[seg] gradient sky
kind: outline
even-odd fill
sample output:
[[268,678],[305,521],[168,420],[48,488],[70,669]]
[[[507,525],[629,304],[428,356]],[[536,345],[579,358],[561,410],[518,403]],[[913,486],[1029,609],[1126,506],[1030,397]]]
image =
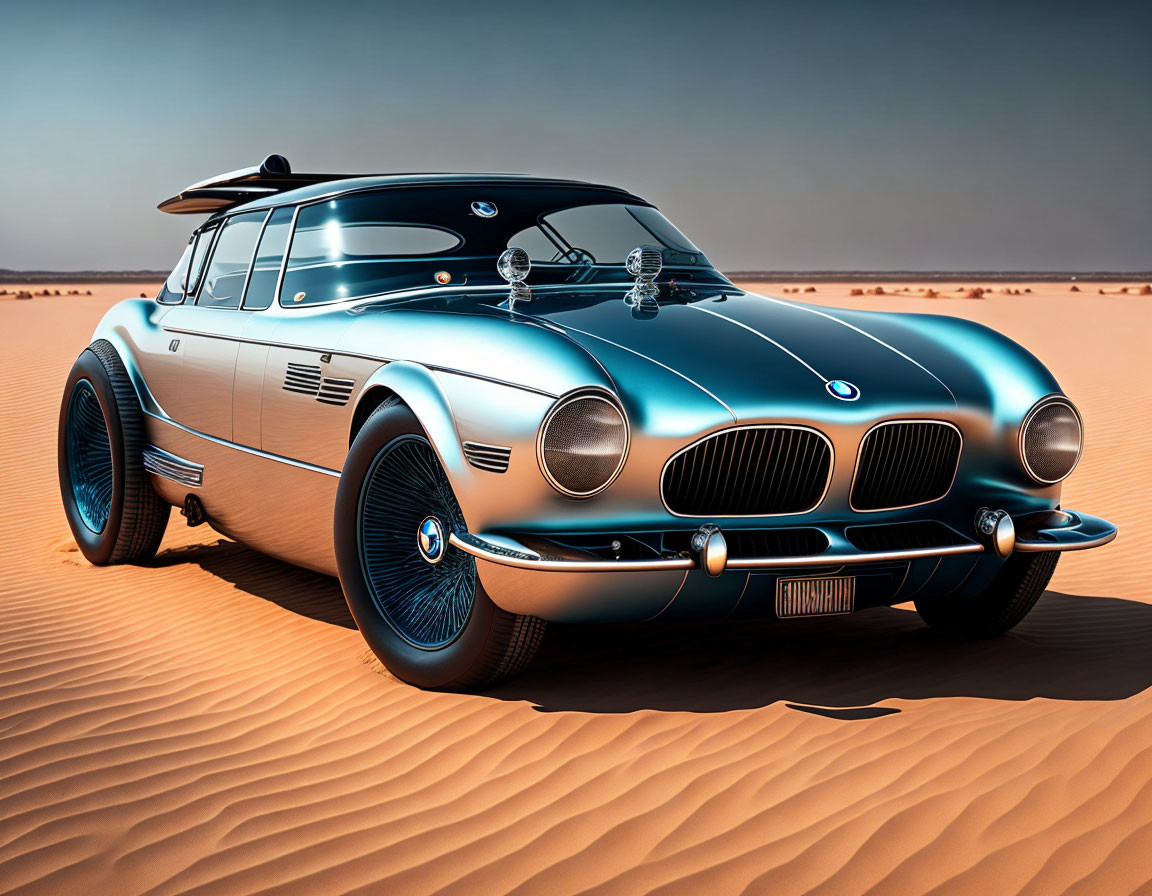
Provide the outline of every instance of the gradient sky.
[[283,152],[299,171],[495,170],[580,178],[622,185],[654,202],[723,269],[863,269],[1144,270],[1152,268],[1152,3],[787,2],[508,3],[429,0],[407,3],[285,0],[240,3],[70,2],[0,0],[0,268],[170,268],[198,217],[163,215],[154,205],[191,182]]

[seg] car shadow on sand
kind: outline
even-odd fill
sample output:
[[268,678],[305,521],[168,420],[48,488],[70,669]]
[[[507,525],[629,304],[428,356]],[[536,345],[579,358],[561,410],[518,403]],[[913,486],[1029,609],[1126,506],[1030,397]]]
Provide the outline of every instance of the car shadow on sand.
[[1066,594],[1048,591],[1023,623],[1001,638],[973,642],[942,636],[927,629],[912,610],[877,608],[846,616],[777,621],[765,620],[633,626],[552,626],[536,661],[522,677],[488,693],[505,699],[528,699],[543,711],[628,712],[640,710],[711,712],[751,708],[782,702],[797,710],[844,720],[866,719],[899,711],[875,705],[888,700],[969,697],[1018,701],[1040,698],[1071,700],[1120,700],[1152,687],[1152,605],[1116,598]]
[[[531,701],[542,712],[624,713],[642,710],[713,712],[753,708],[781,702],[796,710],[848,721],[896,713],[898,708],[876,706],[886,700],[967,697],[1020,701],[1038,698],[1097,701],[1126,699],[1152,686],[1152,604],[1104,596],[1074,595],[1048,591],[1021,625],[1001,638],[971,642],[945,637],[926,629],[912,610],[878,608],[847,616],[776,621],[768,620],[602,625],[551,625],[535,661],[519,678],[485,693],[490,698]],[[347,628],[355,628],[337,580],[280,562],[223,538],[215,543],[165,551],[153,561],[157,566],[194,563],[240,589],[298,615]]]

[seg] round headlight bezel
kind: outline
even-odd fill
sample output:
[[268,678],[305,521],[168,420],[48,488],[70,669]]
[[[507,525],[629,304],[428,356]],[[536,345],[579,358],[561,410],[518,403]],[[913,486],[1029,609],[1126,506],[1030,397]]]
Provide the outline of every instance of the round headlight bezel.
[[[1084,439],[1084,428],[1081,414],[1074,404],[1063,395],[1052,395],[1039,400],[1029,411],[1021,425],[1017,443],[1017,451],[1020,462],[1025,471],[1032,480],[1039,484],[1047,486],[1058,484],[1068,478],[1077,467],[1083,451]],[[1038,475],[1029,463],[1025,447],[1028,430],[1039,412],[1054,405],[1061,405],[1070,410],[1078,425],[1079,437],[1076,457],[1066,473],[1055,479],[1045,478]]]
[[[615,482],[624,468],[630,448],[630,425],[626,414],[618,398],[607,390],[592,387],[574,390],[559,397],[548,411],[539,428],[537,438],[537,454],[538,466],[544,478],[554,490],[566,497],[583,500],[601,493]],[[619,415],[624,427],[624,441],[618,462],[610,476],[601,484],[594,489],[582,492],[571,490],[559,482],[549,469],[545,455],[545,447],[548,430],[558,413],[573,402],[588,399],[600,401],[612,408]]]

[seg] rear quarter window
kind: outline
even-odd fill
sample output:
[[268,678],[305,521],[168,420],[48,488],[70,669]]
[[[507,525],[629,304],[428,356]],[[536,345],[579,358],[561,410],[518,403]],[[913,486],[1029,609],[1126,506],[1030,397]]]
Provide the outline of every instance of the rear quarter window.
[[162,304],[179,304],[183,301],[184,297],[190,260],[193,251],[194,239],[188,242],[178,262],[160,290],[156,300]]

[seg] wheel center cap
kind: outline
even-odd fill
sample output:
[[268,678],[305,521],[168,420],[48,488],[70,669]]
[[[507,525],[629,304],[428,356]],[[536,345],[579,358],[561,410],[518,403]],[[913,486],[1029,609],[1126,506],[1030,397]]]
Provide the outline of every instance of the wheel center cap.
[[418,528],[417,537],[417,544],[423,559],[432,564],[438,564],[443,557],[446,545],[442,524],[434,517],[428,517],[423,520]]

